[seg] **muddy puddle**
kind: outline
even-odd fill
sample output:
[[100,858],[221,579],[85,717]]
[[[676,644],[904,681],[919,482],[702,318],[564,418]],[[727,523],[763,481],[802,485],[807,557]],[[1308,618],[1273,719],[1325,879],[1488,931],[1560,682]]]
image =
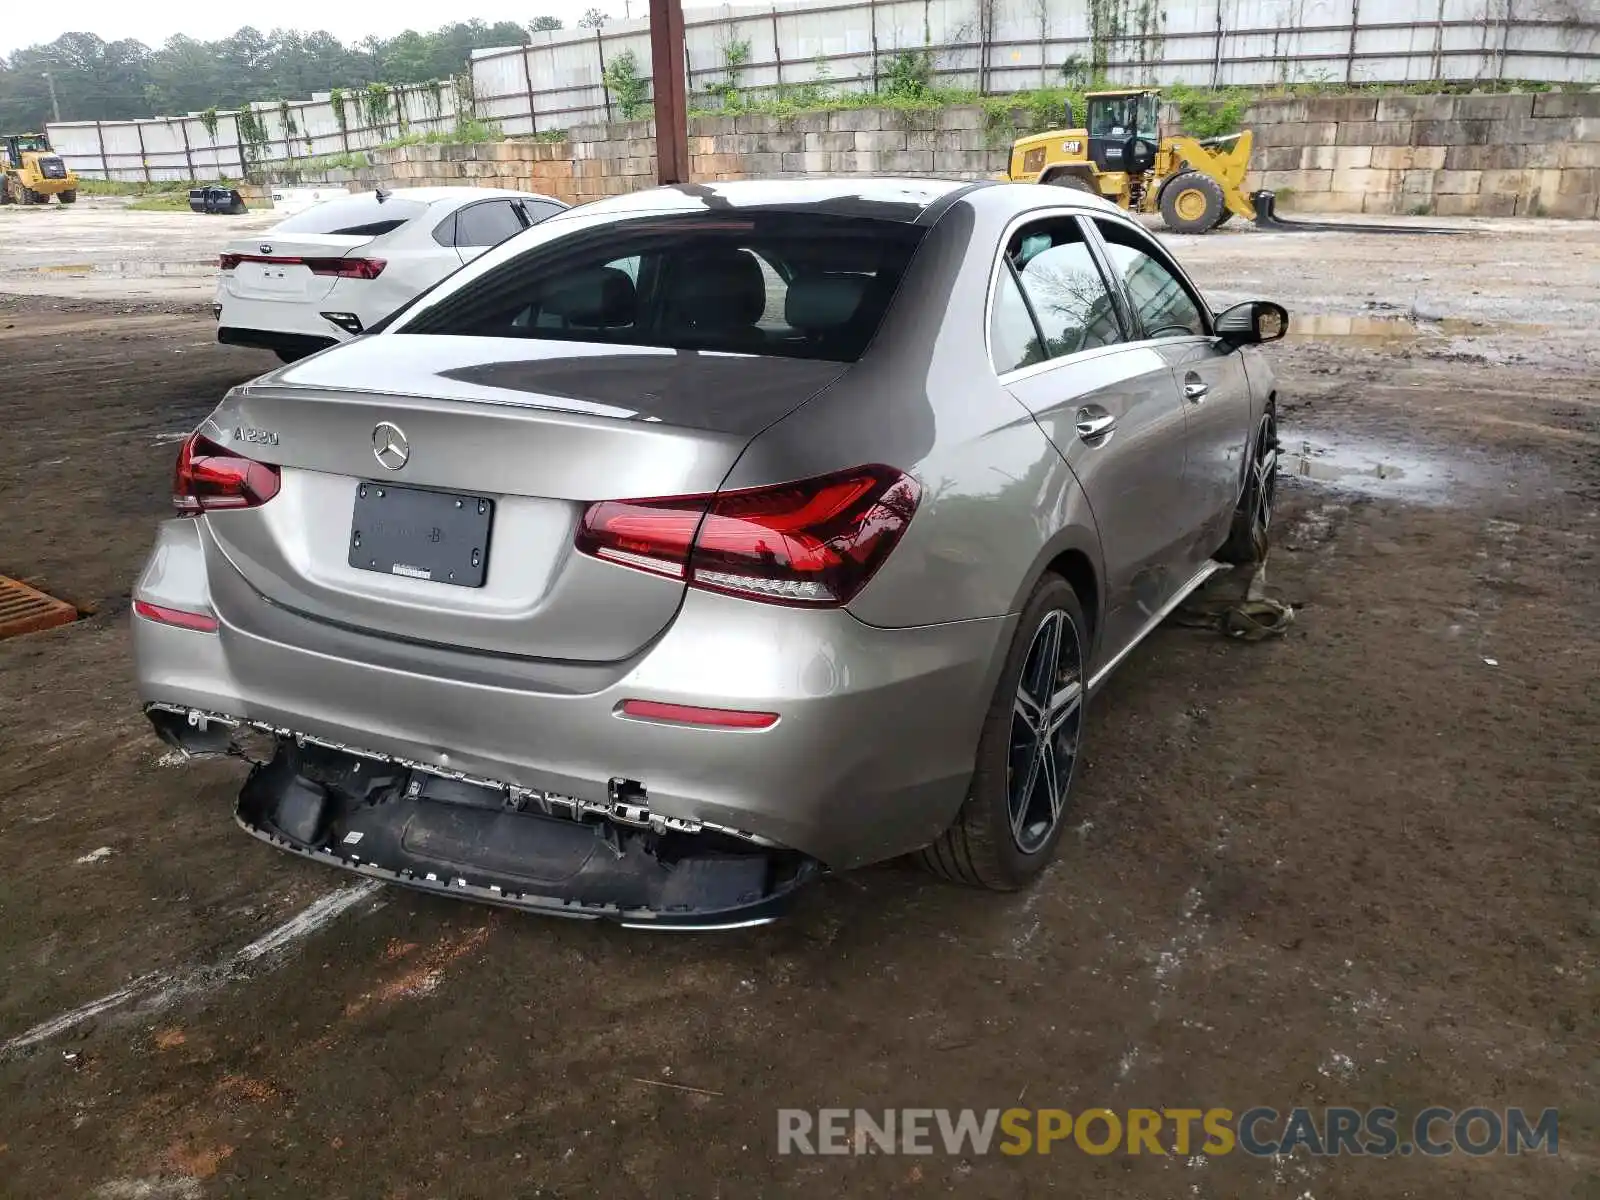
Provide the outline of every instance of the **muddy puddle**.
[[1538,335],[1551,333],[1549,326],[1526,323],[1481,321],[1465,318],[1429,319],[1411,314],[1358,315],[1294,314],[1291,318],[1287,341],[1331,341],[1375,347],[1387,347],[1426,340],[1503,335]]
[[1292,479],[1333,490],[1447,506],[1466,492],[1506,486],[1506,473],[1490,463],[1462,457],[1458,449],[1451,454],[1414,445],[1395,444],[1376,439],[1362,439],[1316,431],[1297,430],[1283,435],[1279,461],[1279,479]]

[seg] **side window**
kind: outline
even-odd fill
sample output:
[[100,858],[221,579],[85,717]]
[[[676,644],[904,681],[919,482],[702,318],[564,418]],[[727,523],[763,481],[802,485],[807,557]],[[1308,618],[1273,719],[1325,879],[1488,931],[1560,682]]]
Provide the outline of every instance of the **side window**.
[[1013,272],[1008,265],[1002,265],[990,320],[990,349],[996,373],[1002,374],[1043,361],[1044,354],[1036,325],[1018,286]]
[[1042,332],[1046,356],[1053,358],[1119,342],[1123,339],[1112,296],[1075,220],[1058,218],[1024,227],[1013,238],[1006,251]]
[[433,238],[439,245],[447,247],[454,247],[456,243],[457,214],[453,212],[437,225],[433,232]]
[[1121,276],[1147,338],[1203,336],[1207,333],[1202,302],[1166,262],[1159,248],[1139,233],[1117,224],[1096,220],[1096,226],[1107,244],[1108,255],[1115,271]]
[[457,215],[456,245],[467,247],[484,247],[493,246],[522,231],[524,227],[510,201],[491,201],[475,204],[461,210]]
[[520,202],[530,226],[535,225],[561,212],[566,211],[561,205],[538,200],[526,199]]

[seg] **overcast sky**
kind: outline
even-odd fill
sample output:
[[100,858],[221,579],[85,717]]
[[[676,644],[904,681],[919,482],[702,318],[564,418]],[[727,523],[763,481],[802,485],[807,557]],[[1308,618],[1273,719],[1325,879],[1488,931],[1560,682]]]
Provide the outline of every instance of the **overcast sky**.
[[[426,32],[452,20],[478,18],[489,24],[506,19],[525,25],[539,14],[555,15],[570,29],[585,10],[594,5],[621,21],[626,6],[635,18],[644,17],[649,1],[645,0],[565,0],[477,0],[464,11],[426,0],[389,0],[382,4],[330,4],[323,0],[275,0],[268,6],[254,6],[187,0],[81,0],[51,5],[32,0],[7,0],[7,13],[0,21],[0,55],[24,46],[49,42],[65,32],[91,32],[107,42],[132,37],[154,48],[178,32],[205,42],[222,38],[248,23],[265,32],[278,26],[306,31],[324,29],[348,44],[370,35],[391,36],[409,28]],[[686,0],[685,7],[696,7],[695,0]]]

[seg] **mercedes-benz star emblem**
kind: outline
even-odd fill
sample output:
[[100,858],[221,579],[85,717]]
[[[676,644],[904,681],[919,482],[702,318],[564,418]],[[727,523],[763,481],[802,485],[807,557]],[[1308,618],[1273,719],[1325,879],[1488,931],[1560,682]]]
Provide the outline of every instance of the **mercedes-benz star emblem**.
[[372,436],[373,452],[378,462],[387,469],[399,470],[408,462],[410,451],[409,444],[405,435],[399,427],[389,422],[382,422],[375,427]]
[[261,244],[259,248],[262,254],[272,254],[272,248],[271,244]]

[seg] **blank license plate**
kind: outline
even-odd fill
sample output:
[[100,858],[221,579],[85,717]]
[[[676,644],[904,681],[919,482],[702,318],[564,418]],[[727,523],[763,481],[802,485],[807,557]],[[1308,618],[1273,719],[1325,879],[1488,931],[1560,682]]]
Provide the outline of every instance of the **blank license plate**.
[[358,486],[350,538],[349,565],[355,568],[463,587],[481,587],[485,581],[494,503],[487,498],[365,482]]

